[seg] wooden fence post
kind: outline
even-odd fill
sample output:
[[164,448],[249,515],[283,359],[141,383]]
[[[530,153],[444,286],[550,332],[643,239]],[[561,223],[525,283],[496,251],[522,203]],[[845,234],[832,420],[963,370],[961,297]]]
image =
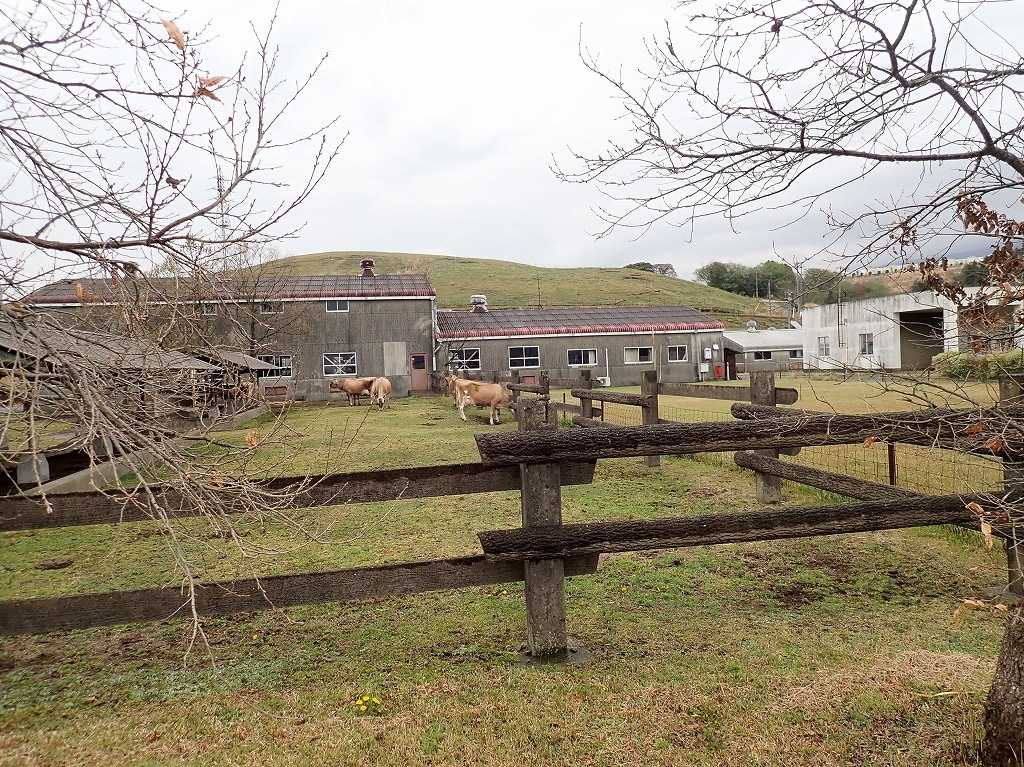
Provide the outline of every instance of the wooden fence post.
[[[1024,602],[1024,539],[1006,538],[1005,543],[1008,568],[1008,584],[1005,592]],[[1004,483],[1004,497],[1007,502],[1017,504],[1024,496],[1024,463],[1004,459],[1003,465]],[[1004,404],[1011,400],[1017,400],[1024,395],[1024,390],[1019,379],[1005,377],[1000,379],[1000,403]],[[1016,525],[1012,528],[1016,531],[1020,527]]]
[[[557,660],[566,658],[568,653],[565,606],[564,559],[525,560],[524,565],[528,650],[531,658]],[[521,496],[523,527],[561,525],[560,469],[557,463],[542,464],[520,464],[520,471],[522,486]],[[557,428],[557,420],[547,401],[533,397],[522,397],[518,403],[521,411],[520,432]]]
[[[761,405],[776,406],[775,378],[773,371],[753,371],[750,375],[750,400],[752,404]],[[781,499],[781,478],[760,472],[755,472],[756,499],[763,503],[778,503]],[[779,453],[778,449],[755,450],[755,455],[778,459]]]
[[[658,393],[659,391],[658,374],[656,370],[643,371],[641,382],[641,394],[652,396],[648,405],[642,409],[642,425],[657,425],[659,421]],[[658,468],[662,466],[662,457],[658,455],[645,457],[645,466],[649,468]]]
[[[581,398],[580,399],[582,417],[587,418],[593,418],[593,400],[589,398]],[[590,370],[580,370],[580,389],[593,389],[593,382]]]

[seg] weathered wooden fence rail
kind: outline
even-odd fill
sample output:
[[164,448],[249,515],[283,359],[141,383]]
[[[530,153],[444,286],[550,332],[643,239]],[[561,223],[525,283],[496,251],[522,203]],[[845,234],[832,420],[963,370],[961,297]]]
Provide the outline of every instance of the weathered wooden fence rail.
[[[475,436],[483,463],[318,477],[311,481],[285,477],[266,484],[268,490],[299,490],[291,506],[300,507],[509,490],[521,491],[523,528],[479,533],[482,555],[198,585],[193,602],[178,588],[165,588],[0,602],[0,634],[39,632],[174,617],[203,616],[526,580],[528,646],[537,657],[558,657],[566,654],[564,577],[595,572],[599,553],[799,537],[950,523],[979,527],[979,514],[967,505],[988,503],[984,497],[930,496],[887,488],[884,497],[875,485],[846,477],[835,491],[868,499],[859,503],[759,510],[654,520],[561,524],[561,486],[592,482],[595,461],[602,458],[725,451],[763,450],[861,442],[868,437],[946,445],[1004,455],[1024,455],[1024,438],[996,422],[996,415],[1024,418],[1024,405],[1007,404],[1000,411],[928,411],[923,415],[899,414],[895,424],[884,416],[831,416],[736,404],[733,410],[749,419],[731,423],[667,424],[560,431],[546,397],[521,399],[520,433],[494,433]],[[10,530],[145,519],[129,498],[108,493],[50,497],[50,510],[29,499],[0,500],[0,529]],[[650,411],[657,397],[651,379],[640,396],[581,388],[590,401],[631,403]],[[790,470],[774,454],[735,458],[767,476],[780,477]],[[182,502],[180,510],[171,503],[171,510],[184,517],[195,513]],[[1011,558],[1010,584],[1016,584]],[[817,480],[838,482],[837,476]]]
[[[287,494],[287,508],[296,509],[352,503],[362,503],[516,490],[523,487],[518,466],[488,467],[476,463],[447,465],[305,477],[282,477],[262,483],[260,487],[268,493],[281,492]],[[94,492],[49,496],[49,508],[38,498],[0,498],[0,531],[49,528],[152,520],[143,499],[130,493],[113,491],[101,494]],[[175,492],[155,487],[153,493],[175,517],[191,517],[202,513]],[[594,462],[560,464],[560,475],[564,485],[589,484],[593,479]],[[230,511],[232,502],[228,498],[226,505]]]

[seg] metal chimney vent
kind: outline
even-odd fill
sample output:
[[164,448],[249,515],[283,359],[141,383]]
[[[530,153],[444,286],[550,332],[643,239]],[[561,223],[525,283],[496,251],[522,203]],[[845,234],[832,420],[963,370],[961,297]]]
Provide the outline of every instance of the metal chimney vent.
[[370,278],[375,277],[374,268],[374,259],[364,259],[359,263],[362,270],[361,277],[365,278],[369,277]]
[[488,312],[486,295],[479,294],[471,296],[471,301],[472,311],[477,312]]

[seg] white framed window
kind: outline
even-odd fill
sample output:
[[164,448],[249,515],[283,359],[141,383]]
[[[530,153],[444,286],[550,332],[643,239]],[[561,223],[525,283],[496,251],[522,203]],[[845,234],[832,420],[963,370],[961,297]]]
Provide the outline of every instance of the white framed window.
[[279,301],[263,301],[260,305],[260,313],[264,315],[278,314],[284,312],[283,302]]
[[326,301],[326,313],[349,312],[349,301],[341,299],[330,299]]
[[626,347],[624,350],[624,364],[644,364],[653,362],[653,347]]
[[350,375],[356,375],[357,371],[356,352],[323,353],[323,373],[325,377],[332,377]]
[[861,355],[874,355],[873,342],[873,333],[864,333],[859,335],[859,347]]
[[753,351],[753,361],[772,361],[772,352],[769,350],[761,350],[759,351]]
[[263,355],[258,355],[258,359],[274,366],[273,370],[263,370],[257,371],[257,378],[288,378],[292,376],[292,355],[265,354]]
[[817,337],[818,351],[818,356],[822,358],[826,358],[830,356],[830,341],[828,336],[824,336],[822,337]]
[[218,315],[218,306],[216,303],[208,302],[201,302],[199,305],[199,314],[202,316],[214,316]]
[[688,347],[684,345],[679,346],[667,346],[667,358],[668,362],[684,362],[688,361]]
[[803,358],[803,349],[796,349],[794,350],[789,350],[788,354],[790,359],[794,359],[794,360]]
[[448,363],[447,366],[449,370],[457,370],[461,369],[474,370],[481,370],[480,352],[480,348],[449,349]]
[[509,347],[509,365],[510,369],[523,368],[536,368],[540,367],[539,354],[539,346],[520,346],[518,347]]
[[567,362],[568,366],[595,366],[597,363],[597,349],[569,349],[567,352]]

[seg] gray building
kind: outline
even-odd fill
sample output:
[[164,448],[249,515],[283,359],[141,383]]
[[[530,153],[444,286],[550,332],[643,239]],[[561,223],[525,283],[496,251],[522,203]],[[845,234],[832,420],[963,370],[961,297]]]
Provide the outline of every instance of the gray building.
[[529,383],[544,369],[554,378],[573,378],[586,368],[606,386],[638,385],[644,370],[657,369],[660,380],[680,382],[725,378],[721,323],[694,309],[684,306],[594,307],[537,309],[487,309],[484,296],[475,296],[473,311],[437,311],[437,348],[435,364],[439,370],[472,371],[486,378],[518,371],[523,381]]
[[804,334],[801,328],[792,328],[778,329],[772,326],[763,330],[758,329],[755,322],[751,319],[746,330],[733,330],[723,332],[727,375],[731,379],[735,379],[738,375],[760,370],[775,371],[804,370]]
[[187,351],[215,347],[243,352],[273,367],[255,371],[263,394],[270,397],[323,400],[341,397],[330,392],[330,381],[337,377],[388,376],[398,397],[429,390],[436,293],[426,275],[375,275],[372,260],[366,260],[359,275],[290,276],[285,274],[235,275],[216,282],[197,283],[173,278],[125,280],[66,280],[38,289],[24,299],[31,307],[67,313],[66,323],[81,327],[112,327],[161,339],[163,347]]

